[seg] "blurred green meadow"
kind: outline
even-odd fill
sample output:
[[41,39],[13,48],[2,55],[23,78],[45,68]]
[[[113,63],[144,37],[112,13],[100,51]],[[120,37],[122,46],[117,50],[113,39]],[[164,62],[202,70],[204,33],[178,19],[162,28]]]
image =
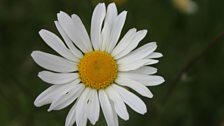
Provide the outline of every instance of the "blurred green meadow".
[[[157,51],[162,52],[164,56],[159,63],[155,65],[158,69],[158,74],[164,76],[166,82],[159,86],[150,88],[154,95],[153,99],[148,99],[141,97],[147,105],[148,113],[143,116],[129,109],[130,119],[126,122],[120,119],[120,126],[134,126],[138,125],[145,126],[224,126],[224,42],[224,35],[217,36],[224,32],[224,0],[194,0],[198,7],[196,12],[190,14],[180,10],[173,4],[172,0],[116,0],[118,11],[127,10],[128,14],[122,35],[129,29],[134,27],[138,29],[148,29],[147,37],[140,43],[142,44],[152,41],[156,41],[158,45]],[[53,21],[56,20],[56,14],[61,10],[71,14],[75,13],[79,15],[89,32],[92,11],[95,5],[99,2],[105,2],[109,4],[110,0],[12,0],[0,0],[0,126],[63,126],[67,114],[71,106],[59,111],[47,112],[48,106],[37,108],[32,103],[40,93],[50,85],[43,82],[37,77],[38,71],[44,70],[35,64],[30,55],[33,50],[41,50],[47,52],[55,53],[43,42],[37,33],[41,29],[47,29],[59,35]],[[96,126],[105,126],[104,117],[101,117]]]

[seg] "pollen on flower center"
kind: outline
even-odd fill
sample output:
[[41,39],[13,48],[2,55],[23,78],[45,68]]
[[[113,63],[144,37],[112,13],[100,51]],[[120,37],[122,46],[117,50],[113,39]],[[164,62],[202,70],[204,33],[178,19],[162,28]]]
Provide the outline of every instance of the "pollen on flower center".
[[116,62],[113,57],[109,54],[105,52],[101,51],[92,51],[94,52],[86,53],[84,56],[80,61],[78,68],[81,81],[82,81],[82,83],[89,87],[96,89],[100,89],[105,88],[112,84],[115,79],[116,79],[117,75],[117,66]]

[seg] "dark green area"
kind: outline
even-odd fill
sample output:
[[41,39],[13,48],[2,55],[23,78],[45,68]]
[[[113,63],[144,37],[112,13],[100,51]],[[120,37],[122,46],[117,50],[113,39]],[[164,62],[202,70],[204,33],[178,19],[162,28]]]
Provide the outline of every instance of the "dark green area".
[[[156,66],[159,70],[159,74],[163,76],[167,80],[164,84],[160,86],[150,88],[154,94],[154,99],[146,99],[142,97],[147,104],[148,108],[148,113],[143,116],[129,110],[130,116],[130,120],[127,122],[120,120],[120,126],[134,126],[138,125],[145,126],[224,126],[224,38],[222,38],[212,47],[193,65],[186,71],[178,82],[171,95],[166,97],[168,90],[173,86],[173,80],[182,68],[191,61],[191,59],[201,52],[217,35],[224,31],[224,0],[194,0],[198,5],[198,11],[192,15],[182,13],[173,7],[172,2],[168,0],[128,0],[117,7],[119,11],[128,10],[128,15],[123,34],[130,28],[135,27],[138,29],[148,29],[149,33],[141,44],[151,41],[158,41],[158,51],[165,55]],[[43,82],[37,77],[37,73],[43,69],[39,67],[32,60],[30,55],[33,50],[40,50],[48,52],[53,52],[41,39],[38,34],[38,31],[43,28],[47,29],[59,35],[52,21],[56,20],[56,14],[61,10],[70,14],[75,13],[79,15],[89,31],[92,10],[98,1],[84,0],[0,0],[0,126],[63,126],[65,118],[70,107],[59,111],[47,113],[47,106],[39,108],[34,107],[33,102],[36,96],[50,85]],[[105,126],[103,116],[96,126]]]

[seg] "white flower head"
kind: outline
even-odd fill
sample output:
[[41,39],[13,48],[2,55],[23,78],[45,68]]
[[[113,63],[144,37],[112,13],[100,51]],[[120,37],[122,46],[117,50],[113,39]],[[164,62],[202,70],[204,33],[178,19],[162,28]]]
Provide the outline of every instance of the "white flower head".
[[63,39],[63,41],[52,32],[45,30],[41,30],[39,33],[42,38],[45,42],[48,45],[61,56],[58,56],[40,51],[33,51],[31,55],[35,62],[40,66],[48,70],[46,71],[41,71],[38,75],[40,79],[52,85],[38,96],[33,104],[38,107],[48,104],[50,104],[48,111],[62,109],[74,103],[68,114],[65,122],[65,126],[72,126],[75,122],[77,126],[86,126],[88,119],[93,126],[99,119],[100,110],[102,110],[108,126],[118,126],[118,116],[126,121],[130,118],[127,109],[126,104],[135,111],[141,114],[145,114],[147,111],[145,103],[138,97],[127,88],[129,88],[135,91],[145,97],[152,98],[153,96],[147,86],[153,86],[158,85],[164,82],[163,78],[159,76],[153,75],[157,72],[156,68],[149,66],[158,62],[157,58],[163,57],[161,53],[155,52],[157,46],[155,42],[148,43],[139,48],[135,49],[141,40],[146,36],[147,30],[142,30],[138,31],[134,28],[131,29],[119,40],[121,32],[125,22],[127,12],[125,11],[118,14],[117,9],[114,3],[109,4],[106,9],[105,3],[99,3],[95,8],[92,15],[90,37],[89,36],[80,18],[75,14],[70,16],[64,12],[57,13],[57,21],[54,22]]

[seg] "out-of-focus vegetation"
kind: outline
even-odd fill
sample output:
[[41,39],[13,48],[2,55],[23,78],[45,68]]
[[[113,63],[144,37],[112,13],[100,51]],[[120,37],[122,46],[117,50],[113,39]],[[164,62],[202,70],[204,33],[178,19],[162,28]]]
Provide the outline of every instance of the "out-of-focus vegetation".
[[[192,59],[211,43],[217,35],[224,31],[224,0],[194,0],[198,7],[196,13],[191,14],[185,13],[179,9],[174,5],[172,0],[116,0],[119,11],[128,10],[128,15],[123,34],[130,28],[135,27],[138,29],[148,29],[149,33],[141,44],[151,41],[158,41],[158,51],[165,55],[156,66],[159,68],[159,74],[165,77],[166,81],[163,85],[150,88],[154,94],[154,99],[147,99],[143,98],[147,105],[148,109],[148,113],[143,116],[129,110],[130,118],[127,122],[120,120],[120,126],[134,126],[138,125],[145,126],[224,126],[224,65],[224,38],[220,37],[215,45],[211,46],[205,51],[204,55],[200,57],[188,68],[182,72],[180,78],[174,82],[174,79],[179,75],[181,70],[188,64],[191,64]],[[37,72],[43,70],[33,62],[30,55],[33,50],[41,50],[54,53],[41,39],[38,34],[39,29],[45,28],[58,34],[53,22],[56,18],[56,14],[61,10],[70,14],[75,13],[79,15],[89,31],[92,10],[98,2],[104,2],[108,3],[110,1],[90,0],[0,0],[0,126],[63,126],[65,118],[70,107],[63,110],[47,113],[47,106],[39,108],[35,108],[33,104],[35,97],[50,85],[43,82],[37,77]],[[97,124],[99,126],[105,126],[103,116]],[[169,89],[172,92],[168,93]]]

